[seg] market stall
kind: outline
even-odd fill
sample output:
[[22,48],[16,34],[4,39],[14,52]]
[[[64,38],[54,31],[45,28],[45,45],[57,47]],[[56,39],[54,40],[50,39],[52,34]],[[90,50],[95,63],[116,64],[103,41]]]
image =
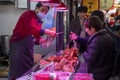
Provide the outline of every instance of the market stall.
[[[21,77],[16,80],[94,80],[93,77],[93,75],[88,73],[76,73],[78,69],[78,68],[81,64],[81,62],[78,57],[79,56],[79,52],[78,49],[74,48],[75,47],[71,48],[67,48],[63,50],[60,49],[63,49],[64,43],[63,38],[64,40],[64,35],[60,35],[58,36],[57,37],[56,43],[57,51],[59,52],[53,53],[49,53],[49,55],[40,60],[35,66],[28,71]],[[55,24],[56,30],[57,33],[61,33],[60,32],[64,33],[63,22],[63,17],[60,17],[64,15],[61,13],[57,13],[59,14],[55,17],[59,17],[57,18],[59,19],[55,20],[57,24]],[[97,6],[97,9],[94,10],[98,10],[99,6],[98,4],[94,5],[92,5],[94,1],[90,2],[89,3],[89,14],[93,11],[91,7],[96,6]],[[50,5],[50,7],[58,6],[60,4],[55,5],[54,2],[50,2],[50,4],[49,1],[44,5]],[[34,0],[36,1],[38,0]],[[82,0],[84,1],[86,0]]]
[[70,48],[68,48],[64,50],[59,52],[59,53],[56,54],[52,53],[45,57],[46,58],[41,59],[39,63],[38,63],[32,68],[28,71],[21,77],[16,80],[93,80],[92,76],[93,76],[92,74],[82,73],[75,73],[77,68],[76,67],[78,64],[78,60],[79,62],[78,57],[78,49],[74,48],[68,49]]

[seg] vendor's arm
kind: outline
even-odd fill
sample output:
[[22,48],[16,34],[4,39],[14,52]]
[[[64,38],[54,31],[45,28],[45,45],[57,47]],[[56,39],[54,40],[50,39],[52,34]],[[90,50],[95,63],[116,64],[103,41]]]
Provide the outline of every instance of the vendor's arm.
[[48,30],[41,29],[42,23],[38,23],[38,21],[35,15],[28,13],[30,15],[27,15],[26,14],[27,18],[23,16],[21,19],[22,19],[22,24],[26,27],[24,27],[27,33],[35,36],[36,37],[37,37],[41,36],[45,34],[46,35],[50,35],[51,37],[55,37],[56,35],[55,31],[51,31],[47,29]]
[[48,29],[45,29],[45,35],[48,35],[54,38],[56,36],[56,32]]

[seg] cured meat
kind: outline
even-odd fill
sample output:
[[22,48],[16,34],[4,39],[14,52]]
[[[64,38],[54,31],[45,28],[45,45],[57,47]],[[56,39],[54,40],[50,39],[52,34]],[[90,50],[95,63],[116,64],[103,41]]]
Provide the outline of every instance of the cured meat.
[[63,66],[63,71],[72,72],[74,72],[74,69],[72,65],[68,64],[67,64]]
[[[51,56],[46,59],[44,60],[46,61],[42,60],[44,61],[40,61],[41,65],[47,64],[49,62],[55,62],[54,69],[59,71],[60,70],[72,72],[74,71],[74,68],[77,62],[78,58],[78,53],[79,53],[78,49],[74,48],[69,49],[68,47],[67,49],[63,50],[62,54],[60,56],[56,55]],[[41,62],[42,62],[42,63],[41,64]]]
[[47,61],[43,59],[40,60],[40,65],[43,66],[44,66],[50,63],[50,62]]

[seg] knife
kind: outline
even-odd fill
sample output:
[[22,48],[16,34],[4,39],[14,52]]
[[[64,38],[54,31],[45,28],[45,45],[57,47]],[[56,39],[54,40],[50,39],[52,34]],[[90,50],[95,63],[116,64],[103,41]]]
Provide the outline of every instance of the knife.
[[63,34],[65,32],[58,32],[55,34],[60,35],[58,34]]

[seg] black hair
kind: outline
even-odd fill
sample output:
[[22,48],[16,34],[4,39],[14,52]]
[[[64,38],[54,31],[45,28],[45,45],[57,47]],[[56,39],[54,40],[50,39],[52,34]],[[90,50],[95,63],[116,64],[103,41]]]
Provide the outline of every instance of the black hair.
[[103,23],[104,21],[104,13],[103,12],[99,10],[96,10],[92,12],[90,16],[98,16]]
[[39,2],[37,3],[35,8],[39,8],[43,5],[41,4],[43,3]]
[[[39,1],[36,5],[35,9],[38,8],[39,8],[43,6],[41,2]],[[45,6],[49,8],[48,9],[51,7],[47,6]]]
[[114,17],[115,21],[120,20],[120,15],[116,16],[115,19]]
[[98,31],[102,29],[102,22],[98,16],[91,16],[85,20],[85,27],[91,29],[92,27],[95,28],[96,31]]
[[82,12],[87,13],[88,9],[86,6],[80,6],[79,8],[78,6],[77,13]]

